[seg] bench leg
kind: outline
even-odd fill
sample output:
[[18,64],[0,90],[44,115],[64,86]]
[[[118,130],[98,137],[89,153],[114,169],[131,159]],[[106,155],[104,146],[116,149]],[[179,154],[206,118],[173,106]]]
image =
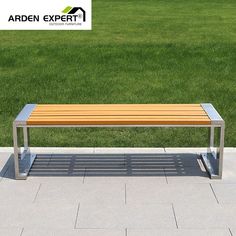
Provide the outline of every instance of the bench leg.
[[212,148],[214,147],[214,137],[215,133],[214,130],[215,132],[215,127],[211,127],[210,130],[210,143],[209,147]]
[[218,128],[220,129],[219,140],[219,146],[218,144],[216,148],[214,144],[215,129],[217,128],[211,127],[210,130],[210,136],[209,151],[206,153],[201,154],[201,157],[204,165],[207,171],[212,179],[220,179],[222,178],[223,162],[224,141],[224,123],[222,123],[222,125]]
[[24,143],[24,150],[27,151],[29,147],[29,129],[27,127],[23,127],[23,131]]
[[15,179],[26,179],[28,175],[30,169],[35,159],[36,155],[30,153],[28,143],[28,129],[27,127],[23,127],[24,145],[24,150],[22,154],[21,152],[18,143],[18,128],[16,124],[14,122],[13,127],[13,132],[14,152],[14,157],[15,175]]

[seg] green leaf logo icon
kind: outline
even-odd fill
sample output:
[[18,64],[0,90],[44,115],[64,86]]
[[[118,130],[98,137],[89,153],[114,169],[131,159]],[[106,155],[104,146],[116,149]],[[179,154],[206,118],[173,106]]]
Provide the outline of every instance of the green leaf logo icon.
[[66,13],[65,14],[69,12],[72,8],[71,6],[67,6],[62,12],[62,13]]

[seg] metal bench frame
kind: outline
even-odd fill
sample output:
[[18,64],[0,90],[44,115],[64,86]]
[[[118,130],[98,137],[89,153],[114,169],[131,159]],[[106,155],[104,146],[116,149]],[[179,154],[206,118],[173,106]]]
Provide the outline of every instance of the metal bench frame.
[[[14,121],[13,124],[13,131],[14,153],[15,175],[15,179],[26,179],[29,173],[31,167],[37,155],[30,152],[29,141],[29,128],[40,127],[77,127],[81,128],[92,127],[203,127],[208,128],[210,132],[209,139],[209,146],[207,152],[201,154],[202,161],[206,169],[209,174],[210,178],[215,179],[222,179],[223,160],[224,140],[224,136],[225,122],[219,114],[215,109],[212,104],[208,103],[200,104],[207,114],[211,121],[211,124],[207,125],[27,125],[27,120],[32,112],[36,106],[36,104],[27,104],[22,110]],[[24,149],[22,153],[18,144],[18,128],[23,128]],[[219,136],[219,145],[215,146],[215,128],[219,128],[220,131]]]

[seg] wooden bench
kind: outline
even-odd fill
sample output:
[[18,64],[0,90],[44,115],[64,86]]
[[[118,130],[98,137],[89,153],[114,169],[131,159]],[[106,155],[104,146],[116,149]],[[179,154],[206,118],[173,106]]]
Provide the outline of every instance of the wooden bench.
[[[211,178],[221,178],[222,174],[224,139],[224,121],[212,105],[208,103],[204,104],[68,104],[56,105],[27,104],[19,114],[13,123],[13,130],[15,165],[15,175],[16,179],[26,179],[32,165],[36,156],[30,152],[28,141],[29,134],[28,129],[35,127],[205,127],[209,129],[210,133],[208,151],[200,156]],[[18,128],[23,128],[24,146],[24,150],[21,154],[18,145],[18,136],[17,134]],[[214,147],[215,128],[219,128],[220,132],[219,139],[219,144]]]

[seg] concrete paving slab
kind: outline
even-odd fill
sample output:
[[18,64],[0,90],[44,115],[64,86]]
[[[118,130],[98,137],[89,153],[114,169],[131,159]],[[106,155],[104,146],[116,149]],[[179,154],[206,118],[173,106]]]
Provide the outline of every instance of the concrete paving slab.
[[107,161],[122,162],[123,165],[124,159],[124,154],[122,153],[101,153],[83,154],[78,153],[76,154],[75,154],[79,161],[83,163],[84,161],[87,165],[88,163],[85,161],[94,161],[95,163],[101,161]]
[[179,228],[199,228],[203,229],[222,228],[236,228],[235,214],[236,212],[236,204],[219,204],[215,203],[209,204],[202,203],[198,204],[188,204],[182,203],[180,204],[174,204],[174,207],[177,221]]
[[[178,181],[182,182],[186,181],[197,182],[203,182],[207,180],[208,178],[209,182],[217,182],[220,180],[210,180],[205,172],[204,167],[199,167],[204,169],[201,171],[189,168],[188,169],[189,165],[186,166],[185,161],[184,164],[185,169],[186,169],[191,172],[192,170],[192,175],[198,175],[198,178],[192,179],[194,178],[189,178],[188,174],[185,174],[187,178],[183,178],[184,176],[185,175],[181,175],[181,168],[178,169],[178,171],[171,169],[167,169],[166,167],[167,179],[170,181]],[[236,183],[236,173],[235,175],[234,170],[236,167],[236,161],[235,154],[233,153],[226,153],[224,159],[224,165],[223,178],[221,181],[223,182]],[[8,171],[5,167],[4,172],[4,180],[7,179],[9,180],[14,179],[14,168],[13,157],[9,158],[12,159],[10,163],[10,168]],[[149,172],[150,175],[156,175],[156,177],[161,176],[163,177],[163,172],[158,173],[158,171],[157,171],[153,173]],[[174,177],[173,172],[179,172],[175,175],[177,176],[181,176],[183,177],[176,179],[171,177]],[[90,172],[86,173],[91,176],[91,172],[89,173]],[[81,176],[82,178],[80,179],[84,180],[83,176]],[[147,170],[146,173],[143,173],[144,176],[147,172]],[[47,176],[48,178],[52,176]],[[201,178],[203,177],[208,177],[206,178]],[[43,180],[45,178],[42,178],[42,182]],[[165,180],[163,178],[161,181]],[[191,162],[190,160],[190,164],[191,166]],[[10,154],[5,154],[8,155]],[[186,160],[188,159],[187,157]],[[197,168],[197,163],[196,166]],[[3,169],[2,172],[3,174]],[[131,179],[133,178],[128,178]]]
[[109,184],[103,183],[98,183],[94,182],[96,183],[87,183],[82,186],[82,195],[80,198],[80,202],[82,205],[85,204],[95,204],[100,205],[98,204],[107,205],[111,205],[111,203],[115,205],[125,204],[125,184],[121,183],[113,183]]
[[225,147],[224,149],[224,153],[236,153],[236,147]]
[[12,147],[0,147],[0,154],[3,153],[13,153],[14,152],[14,148]]
[[1,152],[0,155],[0,183],[7,172],[12,162],[13,164],[13,157],[11,153],[7,152],[8,153]]
[[229,230],[227,229],[160,229],[152,230],[148,229],[140,230],[132,229],[128,229],[128,236],[207,236],[231,236]]
[[59,228],[69,229],[73,229],[75,225],[75,221],[78,209],[78,204],[72,204],[68,202],[60,202],[60,204],[53,202],[49,204],[35,203],[29,203],[27,202],[23,205],[8,205],[0,206],[0,227],[9,227],[7,228],[16,227],[26,227],[38,229],[47,228],[54,228],[61,229]]
[[50,236],[125,236],[125,230],[120,230],[112,229],[114,230],[100,229],[76,229],[66,230],[60,229],[62,230],[52,229],[31,229],[25,228],[22,235],[20,236],[43,236],[41,235]]
[[205,167],[194,168],[196,167],[186,167],[182,168],[164,168],[167,179],[167,182],[170,183],[209,183],[210,181],[209,176],[204,168]]
[[112,204],[108,205],[101,205],[81,204],[77,221],[76,228],[100,228],[113,229],[136,228],[175,228],[176,226],[172,208],[171,204],[166,204],[146,205],[142,204],[132,205],[116,205]]
[[81,160],[85,155],[88,160],[87,155],[93,155],[91,154],[81,154],[79,155],[70,153],[72,154],[56,153],[58,154],[38,154],[34,162],[30,172],[30,176],[84,176],[84,173],[85,167],[81,161]]
[[[78,176],[73,176],[69,175],[61,176],[53,175],[55,174],[42,176],[41,175],[37,176],[37,175],[32,176],[28,176],[26,180],[21,180],[25,182],[45,183],[51,183],[49,182],[56,183],[73,183],[77,184],[78,183],[82,183],[84,179],[84,176],[85,170],[81,171],[83,172]],[[14,167],[14,163],[11,163],[9,167],[5,173],[2,179],[3,182],[20,182],[22,181],[15,180]]]
[[[205,170],[201,162],[200,163],[199,161],[200,169],[204,172],[200,173],[202,171],[192,169],[193,176],[194,174],[198,174],[196,175],[200,176],[197,178],[193,179],[195,180],[189,178],[187,179],[180,178],[177,180],[173,178],[168,178],[168,180],[176,182],[176,181],[180,181],[204,182],[208,179],[208,181],[206,182],[212,183],[216,182],[217,184],[219,181],[222,183],[236,183],[236,171],[235,173],[236,165],[236,152],[232,151],[236,148],[225,148],[223,166],[223,176],[221,180],[213,180],[209,179],[208,175],[205,173],[204,175]],[[177,148],[176,150],[174,149],[170,151],[174,151],[177,153],[185,152],[184,150],[186,150],[186,152],[192,151],[192,152],[195,151],[191,148],[192,149],[186,148],[187,149]],[[206,178],[198,178],[203,176],[208,177]],[[197,173],[198,171],[199,173],[199,174]]]
[[82,196],[82,187],[83,183],[81,182],[75,183],[61,183],[57,181],[52,181],[48,183],[45,183],[47,182],[42,183],[39,191],[35,200],[35,202],[40,203],[46,203],[50,204],[53,202],[57,202],[58,204],[61,202],[65,202],[72,203],[76,204],[80,199],[81,194]]
[[76,185],[79,184],[83,183],[83,181],[84,177],[80,176],[62,176],[64,177],[56,176],[47,176],[43,177],[33,176],[28,176],[26,181],[38,183],[45,183],[60,184],[58,185],[63,184],[72,183]]
[[[170,162],[168,163],[170,166],[179,167],[194,167],[199,168],[200,164],[200,156],[196,154],[192,153],[167,153],[162,157],[165,158]],[[168,166],[163,166],[166,167]]]
[[[80,182],[82,183],[84,178],[85,172],[85,168],[79,167],[81,168],[76,169],[72,175],[69,168],[70,166],[71,159],[66,159],[60,156],[62,154],[57,154],[55,158],[56,158],[60,159],[58,160],[60,161],[52,163],[51,159],[51,155],[45,154],[38,154],[32,167],[29,175],[25,181],[33,182],[37,182],[41,183],[46,182],[74,182],[72,183]],[[14,170],[14,161],[12,155],[10,159],[9,165],[4,174],[2,181],[11,181],[9,182],[15,181]],[[64,162],[67,162],[67,167],[66,165]],[[60,172],[61,170],[62,168],[62,172]]]
[[114,177],[108,176],[104,177],[100,176],[99,177],[85,176],[84,183],[105,183],[109,184],[116,183],[123,183],[123,184],[127,183],[131,183],[133,184],[138,183],[142,184],[155,183],[155,184],[160,183],[166,184],[166,179],[165,174],[163,169],[161,173],[161,171],[159,172],[159,176],[127,176],[123,177],[119,176]]
[[38,191],[39,191],[40,185],[39,183],[32,183],[28,181],[11,181],[13,182],[2,181],[0,184],[0,206],[9,205],[9,206],[16,205],[20,205],[33,202],[36,196]]
[[189,167],[197,167],[199,168],[200,163],[200,159],[199,155],[191,153],[159,153],[153,154],[149,153],[145,154],[140,154],[136,153],[138,154],[125,154],[125,160],[130,166],[134,168],[138,167],[143,168],[147,167],[154,168],[164,168]]
[[[219,181],[222,183],[236,183],[236,153],[227,152],[224,154],[223,167],[223,175],[222,180]],[[211,182],[220,182],[216,180],[215,180],[211,180]]]
[[[44,154],[47,153],[53,154],[54,153],[87,153],[89,154],[94,153],[94,148],[92,147],[30,147],[31,152],[36,153]],[[0,153],[14,153],[14,148],[12,147],[1,147],[0,149]],[[21,153],[24,149],[22,146],[20,149]]]
[[[165,154],[147,153],[142,154],[138,153],[127,153],[125,154],[113,154],[115,159],[116,155],[124,155],[123,159],[124,163],[123,167],[121,163],[114,163],[113,166],[109,166],[105,165],[104,167],[94,165],[94,166],[86,168],[85,177],[85,182],[91,182],[94,178],[90,178],[95,176],[95,177],[99,176],[99,178],[96,178],[99,181],[106,181],[109,179],[109,181],[114,180],[122,182],[130,181],[134,176],[138,178],[150,176],[155,177],[161,177],[159,181],[165,182],[165,174],[162,167],[163,165],[163,158],[164,157],[160,156]],[[104,156],[104,162],[106,159]],[[109,178],[103,178],[108,176]],[[120,178],[114,178],[118,176]],[[100,154],[94,154],[97,155],[102,155]]]
[[15,180],[15,176],[14,163],[14,158],[12,153],[9,157],[8,161],[6,163],[2,168],[1,171],[2,181],[8,180],[12,181]]
[[[201,163],[195,157],[192,149],[188,154],[183,150],[179,153],[175,153],[174,162],[167,158],[157,162],[154,156],[161,157],[162,153],[145,153],[135,152],[122,154],[124,175],[100,175],[96,173],[96,169],[101,170],[104,166],[94,159],[93,153],[80,153],[81,156],[93,156],[88,162],[83,160],[79,165],[84,167],[82,176],[70,176],[71,172],[66,176],[30,176],[24,181],[14,181],[14,163],[10,153],[0,152],[0,169],[5,168],[0,185],[0,235],[9,235],[17,233],[17,229],[24,229],[23,235],[40,235],[45,235],[44,229],[54,235],[101,235],[141,235],[169,235],[208,235],[227,235],[231,232],[231,236],[235,234],[236,224],[235,218],[236,210],[235,200],[236,196],[236,153],[233,149],[225,150],[223,180],[210,180]],[[60,166],[60,162],[66,161],[62,155],[64,150],[55,154],[57,159],[54,167]],[[50,158],[48,158],[37,164],[49,165]],[[113,164],[108,167],[118,167],[115,160]],[[81,229],[72,230],[75,226]],[[78,212],[79,201],[81,206]],[[48,151],[40,154],[46,155]],[[168,166],[163,166],[166,161]],[[98,157],[105,153],[99,153]],[[115,152],[114,156],[120,154]],[[1,231],[3,226],[5,231]],[[76,154],[72,152],[67,154]],[[174,212],[176,217],[175,221]]]
[[23,228],[12,227],[10,228],[0,228],[0,235],[3,236],[21,236],[21,235]]
[[214,182],[216,183],[212,183],[212,187],[214,191],[219,202],[219,203],[223,203],[223,204],[227,203],[232,204],[236,204],[236,184],[226,183],[218,183]]
[[139,154],[146,153],[165,153],[164,148],[134,148],[126,147],[128,148],[123,147],[113,148],[96,148],[95,146],[94,151],[96,153],[110,153],[115,154],[121,153],[119,154],[136,153],[141,153]]
[[87,176],[122,176],[126,175],[127,169],[125,166],[125,159],[124,154],[108,154],[96,153],[98,154],[87,155],[89,156],[80,157],[80,159],[79,164],[83,166],[86,169],[85,174]]
[[[102,152],[105,150],[109,150],[114,149],[114,151],[119,153],[120,152],[124,150],[129,151],[128,149],[133,150],[136,152],[141,150],[145,151],[150,152],[150,148],[151,149],[155,152],[160,150],[162,153],[162,151],[169,152],[182,152],[184,149],[184,152],[191,153],[198,153],[202,151],[206,150],[206,147],[152,147],[148,148],[144,147],[144,148],[135,147],[129,148],[131,147],[118,147],[114,148],[98,147],[51,147],[31,147],[31,150],[38,153],[49,153],[47,152],[53,153],[57,152],[57,151],[65,153],[68,151],[74,153],[94,153],[96,149],[96,151]],[[12,153],[14,152],[14,148],[12,147],[1,147],[0,149],[0,153]],[[225,147],[223,152],[231,152],[235,153],[236,151],[236,147]],[[134,149],[138,149],[137,151]],[[20,149],[23,150],[23,148]]]
[[207,148],[203,147],[186,147],[188,148],[182,147],[173,148],[169,147],[166,147],[165,150],[165,152],[170,153],[187,153],[200,154],[198,153],[206,152],[207,150]]
[[196,184],[187,184],[183,183],[171,184],[163,184],[147,183],[146,185],[135,183],[137,184],[129,184],[129,182],[126,186],[126,198],[127,203],[141,203],[145,204],[166,203],[182,203],[183,201],[187,204],[188,203],[194,204],[195,203],[210,203],[216,201],[215,197],[209,184],[208,183]]
[[152,154],[149,153],[145,154],[125,154],[125,159],[126,163],[130,165],[134,169],[138,168],[143,169],[147,168],[152,169],[156,168],[156,169],[160,168],[164,168],[187,167],[199,167],[199,163],[200,159],[198,155],[189,153],[190,154],[182,153],[176,154],[168,153],[164,153]]
[[12,153],[10,152],[0,152],[0,168],[3,168],[7,162],[10,157],[11,157]]
[[96,183],[84,184],[66,183],[56,184],[52,182],[50,183],[42,183],[40,190],[37,195],[36,202],[44,202],[50,204],[50,202],[65,202],[63,201],[74,203],[79,202],[89,204],[110,204],[111,202],[114,204],[121,204],[125,202],[125,184],[112,184],[108,185],[104,183],[99,183],[101,184]]
[[[141,154],[139,153],[131,153],[127,154],[97,154],[93,157],[91,157],[90,163],[87,163],[85,176],[110,176],[114,177],[115,176],[153,176],[163,176],[163,163],[168,163],[168,157],[162,157],[166,154],[146,153]],[[97,160],[97,163],[92,160]]]
[[94,153],[94,148],[92,147],[78,147],[80,148],[74,147],[41,147],[33,147],[29,150],[31,150],[31,152],[36,153],[60,154],[78,154],[76,153],[85,154],[90,154]]
[[235,236],[236,234],[236,228],[229,228],[230,234],[230,236]]

